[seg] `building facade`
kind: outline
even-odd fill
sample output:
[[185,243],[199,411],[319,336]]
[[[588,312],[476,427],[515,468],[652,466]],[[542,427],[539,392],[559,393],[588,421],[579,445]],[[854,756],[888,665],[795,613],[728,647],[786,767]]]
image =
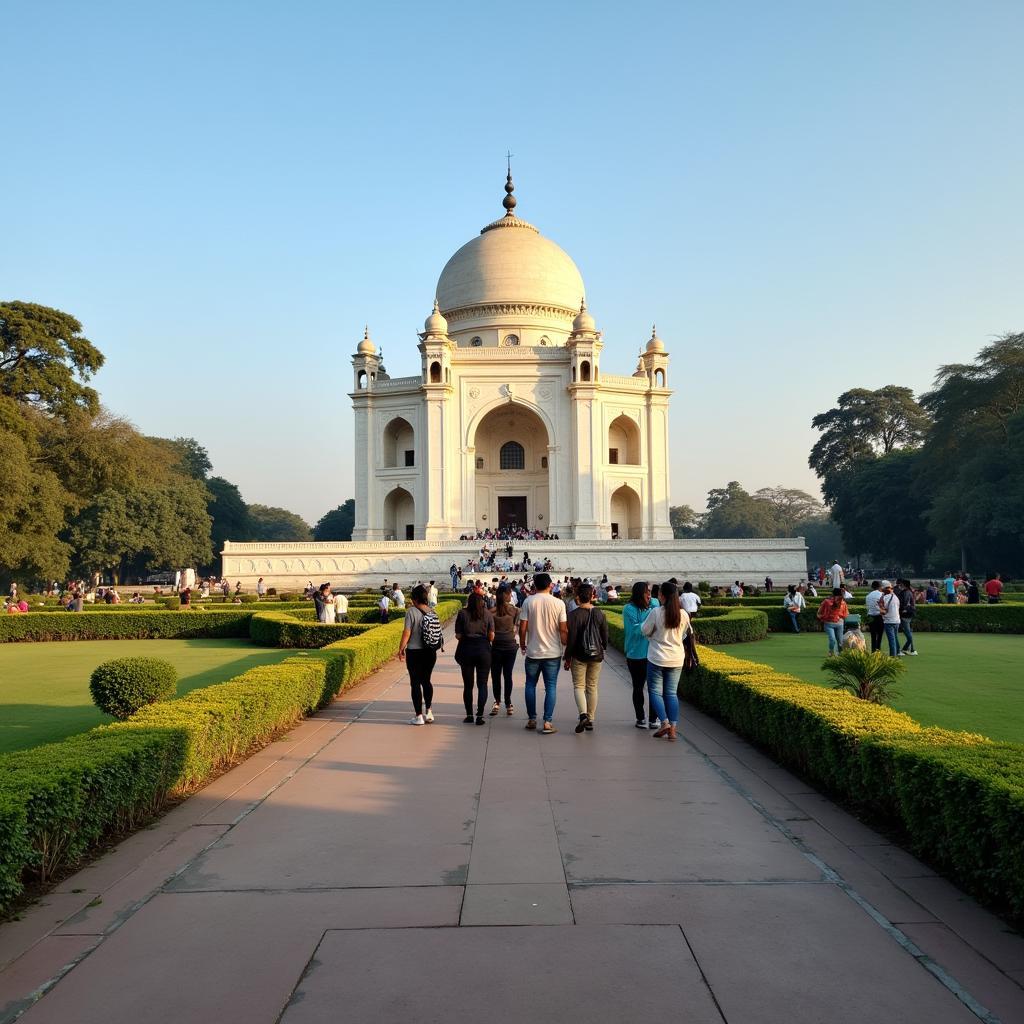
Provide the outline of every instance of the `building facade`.
[[653,542],[670,540],[668,443],[669,419],[669,355],[654,329],[631,377],[604,374],[601,368],[603,338],[586,306],[583,280],[571,257],[516,214],[511,173],[505,185],[504,214],[451,256],[438,279],[434,308],[419,336],[420,375],[390,379],[368,329],[353,358],[356,522],[352,542],[454,540],[491,529],[521,527],[570,540],[609,541],[615,539]]

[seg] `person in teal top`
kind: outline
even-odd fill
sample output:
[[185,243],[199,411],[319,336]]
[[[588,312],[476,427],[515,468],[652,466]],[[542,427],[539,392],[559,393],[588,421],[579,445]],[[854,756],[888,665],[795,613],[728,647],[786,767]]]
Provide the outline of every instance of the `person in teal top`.
[[638,581],[633,584],[630,600],[623,608],[624,642],[625,654],[631,678],[633,691],[632,697],[636,718],[636,728],[647,729],[659,729],[660,723],[652,708],[645,714],[648,639],[641,631],[641,626],[653,608],[658,606],[658,599],[652,599],[650,587],[647,582]]

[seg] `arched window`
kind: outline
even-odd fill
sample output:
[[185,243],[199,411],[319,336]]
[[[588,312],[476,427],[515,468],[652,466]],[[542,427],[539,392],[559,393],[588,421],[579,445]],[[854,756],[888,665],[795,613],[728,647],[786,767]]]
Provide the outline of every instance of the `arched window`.
[[432,362],[430,368],[430,383],[442,383],[442,370],[440,362]]
[[655,386],[663,389],[666,385],[665,371],[661,369],[657,369],[655,372]]
[[358,389],[365,389],[367,386],[367,374],[365,370],[360,370],[358,374]]
[[509,441],[504,444],[500,451],[500,457],[499,464],[501,470],[521,470],[525,469],[525,452],[523,446],[517,442],[513,441]]
[[508,346],[518,346],[520,342],[518,336],[514,334],[508,334],[504,339],[503,345]]
[[589,382],[591,379],[591,367],[589,361],[583,361],[580,365],[580,377],[582,382]]

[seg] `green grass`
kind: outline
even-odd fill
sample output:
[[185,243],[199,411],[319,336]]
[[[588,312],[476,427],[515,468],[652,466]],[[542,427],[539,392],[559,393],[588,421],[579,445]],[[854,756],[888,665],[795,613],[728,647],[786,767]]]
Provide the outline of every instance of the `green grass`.
[[[996,740],[1024,743],[1024,636],[924,633],[914,634],[919,657],[902,659],[908,668],[897,685],[901,695],[891,704],[923,724],[981,733]],[[820,666],[827,653],[827,641],[822,633],[772,634],[766,640],[714,648],[735,657],[766,664],[811,683],[828,685]]]
[[179,674],[178,695],[230,679],[255,666],[276,663],[297,652],[257,647],[243,639],[127,640],[0,644],[0,753],[58,741],[110,720],[92,704],[88,684],[91,671],[102,662],[119,657],[150,656],[163,658],[173,663]]

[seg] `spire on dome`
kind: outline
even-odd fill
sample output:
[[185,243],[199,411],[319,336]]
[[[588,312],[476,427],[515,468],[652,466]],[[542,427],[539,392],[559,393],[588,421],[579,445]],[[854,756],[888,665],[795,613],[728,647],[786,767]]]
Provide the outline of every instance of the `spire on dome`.
[[507,178],[504,188],[506,195],[503,200],[502,204],[506,211],[506,216],[515,216],[513,212],[517,204],[517,201],[513,194],[515,187],[512,180],[511,167],[510,163],[512,154],[507,150]]
[[592,332],[596,332],[596,326],[594,318],[588,313],[584,296],[581,300],[579,312],[573,322],[573,333]]
[[364,328],[364,338],[359,344],[357,350],[358,354],[367,355],[376,354],[376,347],[370,337],[369,333],[368,324]]

